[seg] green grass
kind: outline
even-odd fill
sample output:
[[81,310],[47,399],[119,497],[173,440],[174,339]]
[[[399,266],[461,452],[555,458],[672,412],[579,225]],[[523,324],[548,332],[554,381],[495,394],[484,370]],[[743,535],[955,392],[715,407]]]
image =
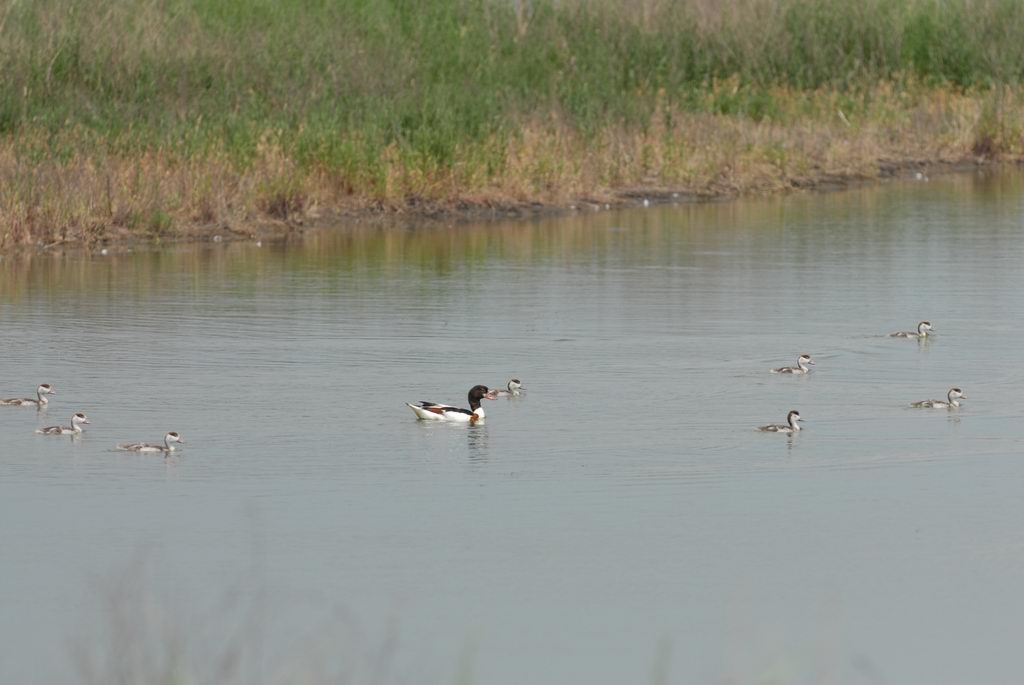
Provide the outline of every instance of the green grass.
[[519,143],[523,130],[556,122],[582,141],[599,142],[611,129],[644,133],[663,112],[719,115],[786,124],[802,114],[792,94],[826,90],[842,95],[845,116],[857,117],[873,109],[874,90],[880,82],[907,89],[935,88],[976,93],[1024,82],[1024,3],[1007,0],[730,0],[722,8],[715,1],[525,0],[526,16],[516,17],[513,0],[124,0],[9,0],[0,6],[0,141],[24,164],[157,155],[164,166],[212,159],[241,175],[263,166],[269,149],[284,158],[279,177],[256,183],[279,195],[285,187],[288,207],[299,206],[303,178],[313,175],[342,193],[369,198],[424,192],[441,177],[475,190],[506,180],[509,146]]
[[556,112],[571,126],[586,134],[616,122],[644,126],[660,100],[689,110],[707,106],[700,94],[708,82],[739,76],[743,92],[713,105],[722,113],[769,117],[775,113],[763,86],[856,89],[863,84],[912,77],[922,82],[968,88],[1022,79],[1024,65],[1024,4],[1012,0],[792,0],[733,2],[722,12],[692,4],[653,6],[645,26],[632,3],[534,3],[526,29],[519,31],[510,0],[125,0],[119,4],[89,0],[13,0],[6,6],[0,38],[0,134],[11,136],[26,128],[58,136],[70,126],[81,128],[80,141],[123,152],[157,148],[186,157],[223,147],[239,165],[254,159],[267,135],[279,138],[301,164],[364,176],[381,149],[394,144],[404,156],[451,166],[460,144],[513,133],[526,116]]

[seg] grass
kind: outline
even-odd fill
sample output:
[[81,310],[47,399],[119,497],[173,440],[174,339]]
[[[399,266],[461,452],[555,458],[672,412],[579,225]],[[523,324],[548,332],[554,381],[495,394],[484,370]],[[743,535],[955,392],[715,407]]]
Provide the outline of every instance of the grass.
[[1020,156],[1024,126],[1024,6],[1014,0],[732,0],[726,1],[521,0],[123,0],[10,0],[0,6],[0,245],[103,240],[123,235],[174,236],[194,225],[247,229],[261,222],[290,222],[328,211],[393,210],[605,199],[630,186],[665,187],[699,193],[764,191],[835,175],[876,176],[880,161]]

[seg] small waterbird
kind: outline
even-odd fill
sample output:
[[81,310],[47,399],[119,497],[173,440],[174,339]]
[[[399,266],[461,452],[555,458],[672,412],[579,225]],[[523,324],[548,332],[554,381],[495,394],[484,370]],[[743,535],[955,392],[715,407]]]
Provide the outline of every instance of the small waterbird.
[[918,324],[917,331],[898,331],[889,334],[889,337],[905,338],[924,339],[933,331],[932,325],[927,321],[922,321]]
[[492,400],[496,399],[496,392],[489,390],[485,385],[476,385],[468,391],[469,410],[432,402],[422,401],[415,403],[407,403],[407,405],[416,415],[420,420],[433,420],[475,424],[482,423],[485,418],[485,413],[481,405],[481,400],[485,399]]
[[782,367],[771,369],[769,372],[779,374],[794,374],[799,375],[806,374],[810,372],[809,366],[815,365],[809,354],[803,354],[798,357],[797,366],[793,367]]
[[46,407],[49,402],[48,395],[55,395],[55,392],[50,384],[44,383],[37,387],[37,399],[27,398],[18,398],[0,399],[0,406],[27,406],[41,409]]
[[792,410],[787,414],[787,425],[773,424],[758,427],[758,430],[764,432],[795,434],[803,429],[799,424],[802,419],[798,411]]
[[64,426],[51,426],[38,429],[35,432],[39,434],[52,435],[71,435],[75,436],[79,435],[83,432],[82,425],[90,424],[90,422],[84,413],[79,412],[72,415],[70,427]]
[[924,408],[951,409],[960,407],[959,399],[967,399],[960,388],[952,387],[947,394],[947,401],[937,400],[926,400],[912,403],[910,407],[919,408]]
[[117,445],[118,450],[141,452],[159,452],[168,454],[174,451],[175,447],[173,443],[184,444],[184,441],[178,433],[173,431],[166,433],[163,445],[147,443],[122,443]]
[[507,389],[503,390],[498,390],[492,391],[495,396],[518,396],[523,388],[524,389],[519,379],[513,378],[507,382]]

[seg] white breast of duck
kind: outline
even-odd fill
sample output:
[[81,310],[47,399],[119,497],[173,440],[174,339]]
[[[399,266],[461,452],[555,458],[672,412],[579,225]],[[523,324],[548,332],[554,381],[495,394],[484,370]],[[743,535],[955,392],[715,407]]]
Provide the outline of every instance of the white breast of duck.
[[810,369],[809,366],[815,365],[809,354],[803,354],[798,357],[797,366],[793,367],[783,367],[771,369],[771,373],[786,374],[793,374],[800,375],[809,373]]
[[7,406],[28,406],[40,408],[44,407],[49,403],[48,395],[54,395],[56,394],[51,385],[44,383],[37,387],[37,399],[25,398],[13,398],[0,400],[0,405]]
[[496,394],[483,385],[476,385],[468,392],[469,409],[460,408],[448,405],[425,401],[406,404],[420,420],[444,421],[474,425],[483,422],[486,416],[480,401],[485,399],[492,400],[496,398]]
[[70,427],[64,426],[51,426],[38,429],[35,433],[50,435],[77,435],[83,432],[82,426],[90,423],[87,417],[84,413],[79,412],[72,415]]
[[142,452],[154,452],[169,453],[175,450],[174,443],[184,444],[184,441],[178,433],[173,431],[166,433],[163,445],[147,443],[123,443],[116,446],[120,450]]

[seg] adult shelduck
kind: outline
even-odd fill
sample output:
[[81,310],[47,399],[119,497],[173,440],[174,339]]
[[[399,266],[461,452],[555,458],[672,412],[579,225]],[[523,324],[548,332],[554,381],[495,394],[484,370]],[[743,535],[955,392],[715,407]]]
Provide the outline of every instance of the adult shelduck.
[[482,423],[485,418],[485,413],[481,405],[481,400],[485,399],[492,400],[497,396],[484,385],[476,385],[470,389],[468,395],[469,409],[459,408],[447,405],[424,401],[406,404],[421,420],[434,420],[474,424]]

